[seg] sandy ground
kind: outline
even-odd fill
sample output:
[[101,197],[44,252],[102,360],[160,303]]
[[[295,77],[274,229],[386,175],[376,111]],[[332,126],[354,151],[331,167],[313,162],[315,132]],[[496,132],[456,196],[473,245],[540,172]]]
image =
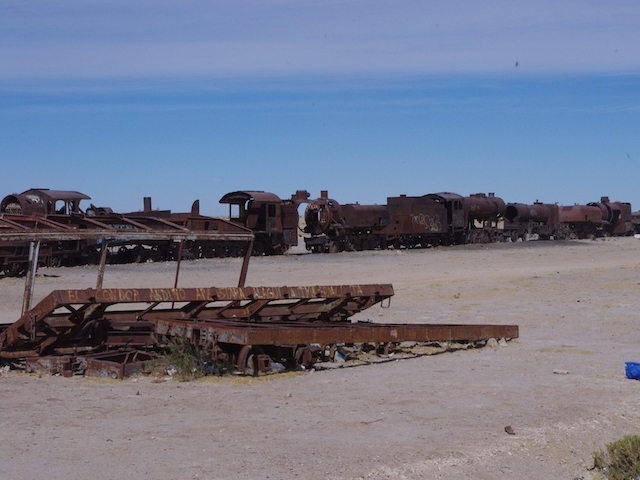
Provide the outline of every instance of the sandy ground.
[[[640,279],[640,241],[630,238],[591,242],[536,242],[395,252],[370,252],[254,258],[250,267],[247,285],[287,285],[393,283],[396,293],[389,309],[373,308],[360,317],[383,322],[480,323],[519,324],[520,338],[502,347],[468,350],[375,365],[304,373],[288,373],[258,378],[208,378],[200,381],[152,383],[147,376],[117,381],[31,376],[15,371],[0,377],[0,479],[100,479],[123,478],[178,479],[390,478],[553,479],[591,478],[592,452],[608,442],[640,430],[640,382],[624,378],[624,361],[640,361],[638,318]],[[175,263],[108,266],[104,287],[172,287]],[[240,260],[222,259],[183,263],[179,286],[233,286],[237,282]],[[95,286],[95,267],[42,269],[36,283],[37,300],[57,288],[85,288]],[[0,322],[11,322],[19,317],[24,280],[0,277]],[[504,433],[510,424],[516,435]]]

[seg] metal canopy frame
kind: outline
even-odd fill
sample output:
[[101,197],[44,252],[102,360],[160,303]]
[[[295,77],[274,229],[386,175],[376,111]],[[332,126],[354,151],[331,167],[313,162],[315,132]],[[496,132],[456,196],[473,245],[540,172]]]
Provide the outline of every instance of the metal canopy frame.
[[184,241],[206,240],[235,241],[246,243],[240,275],[237,287],[244,287],[248,270],[248,266],[254,242],[254,235],[247,229],[242,228],[247,233],[225,233],[205,231],[192,231],[179,226],[177,230],[163,231],[153,230],[97,229],[86,230],[72,229],[61,231],[55,231],[22,227],[18,230],[0,231],[0,241],[13,242],[30,242],[29,261],[25,284],[22,311],[22,316],[30,309],[31,305],[38,262],[39,251],[41,242],[76,240],[101,240],[103,245],[98,270],[96,289],[102,289],[106,262],[108,242],[127,242],[143,240],[154,241],[180,241],[180,248],[177,261],[174,288],[177,287],[181,258],[182,246]]

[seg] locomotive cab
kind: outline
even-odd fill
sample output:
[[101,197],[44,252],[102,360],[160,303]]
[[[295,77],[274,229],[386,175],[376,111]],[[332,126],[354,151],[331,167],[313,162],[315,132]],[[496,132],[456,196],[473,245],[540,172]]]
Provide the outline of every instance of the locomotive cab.
[[297,230],[298,220],[297,207],[290,201],[283,202],[276,194],[260,191],[239,191],[226,194],[220,199],[220,203],[229,204],[229,218],[231,222],[241,225],[252,230],[256,236],[253,253],[260,254],[264,253],[269,254],[284,253],[291,245],[297,245]]
[[68,215],[82,213],[80,206],[80,201],[85,199],[89,200],[91,197],[76,191],[63,191],[44,189],[31,189],[19,194],[14,194],[6,196],[0,204],[0,213],[16,215]]

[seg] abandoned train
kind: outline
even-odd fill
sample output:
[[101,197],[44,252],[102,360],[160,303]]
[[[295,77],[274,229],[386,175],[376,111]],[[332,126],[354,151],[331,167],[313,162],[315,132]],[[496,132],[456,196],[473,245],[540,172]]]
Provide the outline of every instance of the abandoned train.
[[[289,199],[282,200],[276,194],[260,191],[238,191],[229,193],[220,198],[220,203],[230,205],[230,220],[201,215],[199,211],[199,200],[194,201],[190,213],[175,213],[170,210],[153,210],[150,197],[144,197],[143,210],[116,215],[109,207],[96,207],[92,204],[83,212],[80,202],[91,198],[81,192],[43,189],[31,189],[20,194],[7,195],[0,204],[0,226],[12,227],[19,219],[22,224],[49,224],[53,229],[81,228],[89,221],[103,228],[207,231],[215,230],[224,233],[251,231],[255,236],[253,255],[266,255],[281,254],[298,244],[298,206],[309,198],[307,191],[298,191]],[[244,253],[236,241],[197,241],[186,241],[180,249],[174,242],[164,241],[110,242],[108,248],[108,263],[134,263],[148,261],[174,260],[179,256],[186,259],[238,256]],[[77,240],[40,243],[39,264],[45,266],[68,266],[94,263],[98,261],[102,246],[98,241]],[[30,245],[24,242],[0,242],[0,269],[8,276],[20,275],[26,271]]]
[[[323,191],[318,199],[310,200],[308,191],[299,190],[288,199],[282,199],[273,193],[249,190],[228,193],[220,199],[220,203],[229,205],[229,220],[200,215],[197,199],[188,213],[174,213],[169,210],[152,210],[150,197],[144,198],[144,210],[116,215],[111,208],[90,206],[84,211],[80,208],[80,202],[91,198],[79,192],[42,189],[32,189],[20,194],[7,195],[0,204],[0,219],[10,226],[14,219],[31,219],[32,223],[45,222],[60,228],[81,228],[89,222],[111,228],[177,229],[199,231],[217,230],[222,232],[251,231],[255,236],[253,255],[279,255],[298,244],[299,218],[298,207],[307,202],[304,217],[305,248],[315,253],[394,248],[410,248],[457,244],[484,243],[535,238],[547,239],[584,238],[612,235],[630,235],[640,224],[640,215],[633,219],[629,202],[610,202],[607,197],[586,205],[561,206],[536,202],[531,205],[516,203],[507,204],[493,193],[464,196],[447,192],[415,196],[388,197],[386,205],[340,204]],[[176,244],[166,241],[147,242],[109,243],[109,262],[114,263],[171,260],[178,258],[204,258],[242,255],[235,242],[190,241],[178,248]],[[75,265],[97,262],[102,246],[99,241],[79,240],[71,241],[43,242],[40,247],[39,263],[46,266]],[[6,275],[19,275],[26,270],[30,245],[26,242],[0,242],[0,267]]]
[[492,193],[486,194],[479,193],[464,197],[457,194],[446,192],[416,196],[388,197],[386,205],[341,204],[328,196],[327,192],[323,191],[320,198],[310,201],[305,211],[305,231],[310,237],[305,238],[306,248],[314,253],[357,250],[384,249],[390,246],[410,248],[456,244],[485,243],[535,238],[546,239],[586,238],[607,235],[628,235],[634,232],[631,215],[631,204],[622,202],[611,202],[604,196],[600,202],[564,207],[553,204],[536,203],[529,205],[516,203],[508,204]]
[[[74,191],[61,191],[45,189],[32,189],[20,194],[13,194],[4,198],[0,204],[0,226],[5,230],[36,227],[56,231],[91,228],[163,231],[218,231],[222,233],[240,233],[249,231],[238,224],[218,218],[199,215],[199,202],[195,200],[190,213],[173,213],[169,210],[151,210],[151,198],[145,198],[143,211],[115,215],[111,208],[90,206],[84,212],[80,206],[80,201],[91,199],[87,195]],[[242,254],[235,241],[187,241],[181,247],[170,241],[110,241],[107,247],[107,262],[112,263],[127,263],[148,261],[175,260],[180,254],[182,258],[197,258],[219,256],[236,256]],[[45,266],[67,266],[97,263],[104,245],[100,240],[45,241],[40,244],[38,259],[39,264]],[[29,257],[30,243],[23,241],[2,241],[0,245],[0,269],[8,276],[16,276],[25,272]]]

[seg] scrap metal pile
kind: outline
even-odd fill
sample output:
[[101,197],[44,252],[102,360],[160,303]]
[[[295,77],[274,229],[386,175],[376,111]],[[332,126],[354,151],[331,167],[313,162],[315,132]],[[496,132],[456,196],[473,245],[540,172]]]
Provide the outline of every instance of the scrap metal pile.
[[[37,248],[43,232],[23,232],[20,239],[32,242],[22,315],[14,324],[0,326],[0,360],[24,360],[26,371],[42,371],[70,376],[76,374],[120,378],[142,371],[148,360],[167,353],[167,342],[178,339],[189,342],[207,355],[207,361],[231,363],[238,372],[268,372],[275,362],[293,367],[300,366],[310,367],[320,358],[333,357],[337,346],[344,344],[373,344],[385,354],[395,344],[410,341],[415,342],[450,341],[477,342],[495,338],[518,338],[518,327],[514,325],[383,324],[351,321],[353,315],[377,304],[388,305],[394,290],[390,284],[323,286],[243,287],[254,238],[243,233],[236,236],[235,241],[246,243],[245,256],[238,287],[177,288],[178,271],[175,288],[101,289],[105,260],[103,255],[99,269],[97,288],[81,290],[57,290],[50,293],[34,307],[30,307],[38,255]],[[184,232],[164,232],[165,238],[184,241]],[[110,230],[101,232],[105,237],[117,240],[119,233]],[[197,235],[214,238],[216,233],[202,232]]]

